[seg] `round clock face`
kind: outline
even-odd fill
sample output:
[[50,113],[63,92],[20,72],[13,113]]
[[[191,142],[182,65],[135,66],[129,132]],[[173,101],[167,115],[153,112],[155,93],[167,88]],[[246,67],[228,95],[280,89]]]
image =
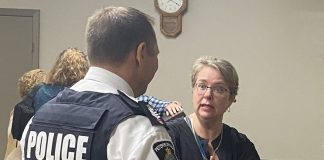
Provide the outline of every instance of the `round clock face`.
[[158,0],[158,5],[161,10],[168,13],[172,13],[176,12],[180,9],[183,4],[183,0]]

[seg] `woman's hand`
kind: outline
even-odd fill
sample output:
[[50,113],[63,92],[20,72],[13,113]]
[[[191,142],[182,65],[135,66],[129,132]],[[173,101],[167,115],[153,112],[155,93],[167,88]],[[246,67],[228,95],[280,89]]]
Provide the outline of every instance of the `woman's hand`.
[[180,102],[177,101],[173,101],[167,105],[165,109],[166,109],[166,115],[169,116],[173,116],[177,114],[177,113],[182,111],[183,110],[182,105]]

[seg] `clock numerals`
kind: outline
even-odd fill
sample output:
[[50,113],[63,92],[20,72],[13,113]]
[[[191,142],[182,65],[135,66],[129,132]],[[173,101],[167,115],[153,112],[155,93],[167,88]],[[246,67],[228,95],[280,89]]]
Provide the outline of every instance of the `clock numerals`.
[[183,3],[183,0],[159,0],[158,2],[159,8],[163,11],[167,13],[174,13],[180,10],[181,7]]
[[154,4],[160,13],[160,27],[161,31],[165,36],[170,37],[175,37],[179,35],[181,33],[182,29],[182,13],[186,10],[187,6],[188,0],[154,0]]
[[170,0],[167,2],[171,2],[175,4],[180,7],[182,5],[174,0]]

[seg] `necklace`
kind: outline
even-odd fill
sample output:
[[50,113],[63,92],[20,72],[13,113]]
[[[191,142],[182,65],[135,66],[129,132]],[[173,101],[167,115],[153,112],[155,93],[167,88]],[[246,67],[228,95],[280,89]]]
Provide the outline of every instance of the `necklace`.
[[215,154],[216,152],[219,148],[222,142],[223,134],[223,127],[222,127],[220,135],[220,137],[221,135],[220,140],[217,146],[214,150]]
[[[194,135],[195,140],[197,144],[201,154],[204,160],[208,160],[203,149],[201,145],[201,142],[200,144],[196,133],[197,132],[195,132],[191,118],[187,117],[185,117],[185,121],[186,121],[188,125],[191,129]],[[215,149],[213,148],[215,155],[216,153],[216,152],[219,148],[222,142],[223,134],[223,127],[222,127],[220,135],[220,137],[221,135],[220,140],[216,148]]]

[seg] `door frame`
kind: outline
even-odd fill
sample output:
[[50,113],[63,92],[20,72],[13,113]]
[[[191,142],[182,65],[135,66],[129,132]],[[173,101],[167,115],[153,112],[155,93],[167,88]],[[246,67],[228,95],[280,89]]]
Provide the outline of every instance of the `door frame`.
[[22,9],[4,8],[0,8],[0,16],[12,16],[31,17],[32,19],[32,64],[33,62],[32,67],[35,68],[39,68],[39,41],[40,23],[40,10],[32,9]]
[[[3,17],[19,17],[31,19],[32,26],[30,27],[32,28],[31,33],[32,31],[31,39],[28,40],[32,42],[31,51],[29,49],[28,54],[32,56],[31,62],[28,60],[32,67],[27,69],[34,69],[39,68],[39,47],[40,19],[40,10],[30,9],[24,9],[4,8],[0,8],[0,16]],[[7,145],[7,129],[3,128],[3,129],[0,133],[1,134],[1,138],[3,138],[0,143],[0,160],[1,158],[2,160],[6,153],[5,152]],[[0,114],[1,116],[8,116],[9,111],[13,109],[11,108],[9,109],[10,106],[8,106],[2,110],[6,112],[4,112]],[[3,121],[1,122],[0,123],[1,126],[7,126],[9,120],[8,118],[6,122]],[[17,99],[18,97],[18,93],[17,91],[13,89],[14,92],[17,93]],[[19,79],[13,79],[13,81],[17,81]],[[1,120],[5,119],[2,117]],[[18,86],[14,86],[15,88]],[[9,54],[11,53],[6,53]]]

